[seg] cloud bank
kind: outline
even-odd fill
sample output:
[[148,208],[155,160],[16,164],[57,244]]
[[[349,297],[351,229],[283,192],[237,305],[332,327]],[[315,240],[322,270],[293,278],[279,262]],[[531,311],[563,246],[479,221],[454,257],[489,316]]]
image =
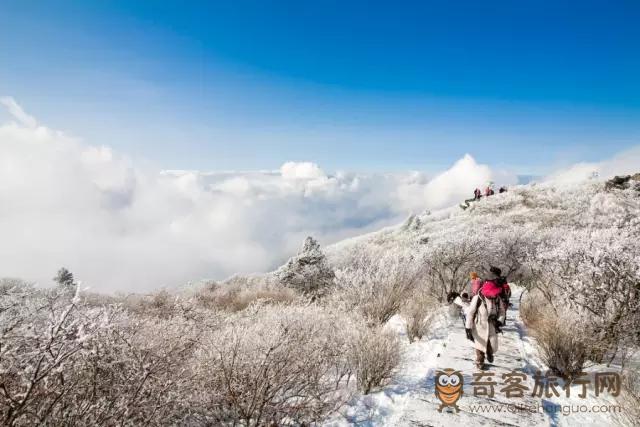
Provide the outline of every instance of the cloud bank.
[[616,175],[634,174],[640,172],[640,146],[635,146],[614,156],[613,158],[596,163],[590,162],[578,163],[564,170],[555,172],[546,179],[558,183],[564,183],[568,184],[575,183],[594,177],[606,178]]
[[515,175],[493,170],[466,155],[441,174],[432,177],[420,172],[390,174],[326,173],[319,165],[308,162],[286,162],[279,170],[247,172],[160,171],[140,167],[107,147],[94,146],[43,126],[23,110],[15,100],[5,97],[0,100],[14,118],[0,126],[0,259],[0,276],[14,276],[49,284],[58,267],[67,266],[87,286],[100,291],[144,291],[165,286],[173,286],[205,278],[223,278],[232,274],[271,270],[294,253],[306,235],[313,235],[325,244],[402,221],[410,213],[447,206],[468,197],[474,187],[484,185],[490,180],[507,184],[516,183]]

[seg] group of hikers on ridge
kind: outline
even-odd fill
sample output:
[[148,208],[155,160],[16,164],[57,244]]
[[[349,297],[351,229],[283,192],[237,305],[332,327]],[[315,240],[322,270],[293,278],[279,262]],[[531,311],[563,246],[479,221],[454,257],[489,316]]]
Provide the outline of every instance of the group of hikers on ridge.
[[[490,184],[485,188],[484,195],[485,197],[489,197],[495,194],[495,192]],[[483,196],[483,192],[478,188],[477,187],[474,191],[474,200],[478,200],[482,198]],[[499,193],[503,193],[507,191],[506,187],[502,186],[501,186],[499,190],[498,189]]]
[[510,287],[500,268],[491,266],[489,270],[491,276],[485,280],[480,279],[475,271],[470,274],[469,290],[471,295],[467,292],[460,294],[456,292],[451,292],[446,296],[449,304],[453,303],[460,307],[465,329],[466,336],[473,344],[476,356],[475,365],[477,369],[485,370],[485,358],[488,363],[493,363],[493,357],[498,348],[498,335],[501,331],[501,327],[505,325],[507,311],[511,294]]
[[[480,188],[476,188],[473,193],[474,197],[469,199],[465,199],[464,204],[459,205],[463,209],[468,208],[470,203],[479,200],[483,197],[487,197],[492,196],[496,193],[493,188],[493,182],[489,182],[483,192]],[[501,186],[498,191],[500,194],[508,191],[505,186]]]

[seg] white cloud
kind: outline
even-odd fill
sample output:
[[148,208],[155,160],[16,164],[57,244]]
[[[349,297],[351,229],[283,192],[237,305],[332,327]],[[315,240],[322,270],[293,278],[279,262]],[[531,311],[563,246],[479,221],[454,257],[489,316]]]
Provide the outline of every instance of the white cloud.
[[281,176],[285,179],[308,179],[325,178],[326,176],[324,172],[316,164],[309,162],[287,162],[281,166],[280,170]]
[[22,108],[15,100],[13,97],[3,96],[5,97],[0,97],[0,104],[4,105],[9,113],[22,125],[26,127],[33,128],[37,127],[37,122],[35,118],[27,114]]
[[616,155],[610,159],[605,159],[600,162],[584,163],[578,163],[564,170],[558,171],[550,175],[547,180],[559,183],[566,183],[568,184],[580,182],[593,176],[598,176],[602,178],[608,178],[617,175],[633,174],[640,172],[640,146],[635,146]]
[[37,124],[12,98],[3,98],[3,102],[17,121],[0,126],[0,271],[0,276],[16,276],[47,283],[61,265],[68,267],[86,284],[97,290],[142,291],[163,286],[171,286],[207,277],[222,278],[234,273],[269,270],[295,252],[306,235],[315,235],[324,244],[399,222],[410,213],[449,205],[469,196],[473,189],[489,180],[515,181],[515,176],[498,174],[466,155],[448,170],[432,178],[418,172],[387,174],[325,173],[317,164],[306,162],[287,162],[278,171],[234,172],[157,171],[141,169],[107,147],[91,146]]
[[463,158],[457,161],[451,168],[429,180],[419,174],[415,176],[413,182],[408,182],[398,187],[404,205],[411,210],[417,210],[426,203],[427,207],[443,207],[471,197],[473,191],[476,187],[483,188],[491,181],[499,179],[500,184],[515,184],[517,180],[516,176],[502,172],[498,173],[494,172],[486,165],[480,165],[467,153]]

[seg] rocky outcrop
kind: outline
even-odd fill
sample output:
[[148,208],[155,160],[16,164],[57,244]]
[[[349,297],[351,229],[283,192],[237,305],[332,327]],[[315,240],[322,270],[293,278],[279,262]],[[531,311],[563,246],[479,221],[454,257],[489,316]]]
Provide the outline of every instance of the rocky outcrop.
[[616,176],[605,183],[605,189],[609,190],[618,189],[624,190],[629,188],[633,186],[636,190],[640,191],[640,173],[633,174],[635,175]]

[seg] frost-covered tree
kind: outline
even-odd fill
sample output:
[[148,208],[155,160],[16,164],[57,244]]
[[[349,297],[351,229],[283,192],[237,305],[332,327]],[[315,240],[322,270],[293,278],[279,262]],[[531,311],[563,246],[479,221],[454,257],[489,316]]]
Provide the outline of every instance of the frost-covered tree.
[[350,345],[365,327],[363,322],[348,314],[313,305],[277,306],[254,304],[248,309],[235,314],[208,312],[204,315],[192,312],[158,317],[153,310],[129,310],[126,304],[105,302],[87,306],[78,295],[70,300],[62,288],[40,289],[16,280],[0,280],[0,424],[9,426],[50,425],[239,425],[253,426],[314,423],[321,420],[347,400],[355,389],[354,379],[365,366],[355,362],[358,352]]
[[56,275],[53,280],[60,286],[64,288],[72,288],[76,286],[73,275],[67,268],[63,267],[58,270]]
[[326,257],[322,251],[318,242],[311,237],[307,237],[297,255],[289,259],[288,262],[275,272],[275,275],[282,284],[286,286],[307,294],[322,294],[334,284],[335,274]]
[[382,251],[364,251],[354,258],[349,266],[336,270],[336,277],[337,289],[333,296],[337,304],[344,306],[346,310],[356,310],[372,325],[384,324],[406,304],[414,289],[422,284],[423,274],[424,269],[420,253],[413,249],[399,249],[394,250]]
[[195,398],[198,406],[202,407],[209,425],[236,425],[255,426],[291,424],[296,425],[308,425],[320,421],[352,395],[348,383],[357,370],[350,357],[350,344],[359,328],[343,315],[316,306],[282,307],[256,307],[230,318],[218,328],[205,335],[203,345],[196,354],[194,373],[205,392]]
[[477,269],[483,262],[482,258],[484,249],[482,240],[473,234],[453,234],[435,241],[428,249],[425,256],[426,275],[433,294],[441,301],[445,300],[446,295],[450,292],[462,292],[468,281],[469,273]]
[[586,229],[563,233],[562,239],[546,247],[537,260],[540,284],[539,288],[547,297],[549,304],[555,308],[557,312],[567,316],[567,309],[573,314],[575,320],[592,338],[593,357],[599,361],[608,353],[613,357],[620,348],[640,345],[640,252],[640,243],[636,232],[625,232],[615,229],[593,230]]

